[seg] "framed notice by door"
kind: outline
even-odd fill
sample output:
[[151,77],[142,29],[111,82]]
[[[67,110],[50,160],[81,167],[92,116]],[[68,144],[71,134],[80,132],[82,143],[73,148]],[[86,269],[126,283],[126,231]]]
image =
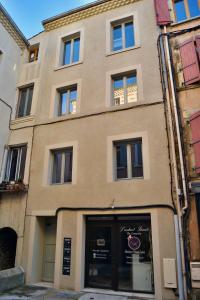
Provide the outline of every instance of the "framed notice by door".
[[87,218],[86,233],[86,259],[85,282],[86,287],[91,287],[132,292],[154,293],[153,262],[151,235],[151,224],[150,215],[121,215],[117,216],[91,216]]

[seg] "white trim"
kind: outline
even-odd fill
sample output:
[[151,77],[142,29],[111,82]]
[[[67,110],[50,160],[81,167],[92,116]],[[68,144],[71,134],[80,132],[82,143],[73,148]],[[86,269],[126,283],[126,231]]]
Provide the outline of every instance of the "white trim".
[[128,103],[133,105],[135,104],[133,103],[138,104],[138,102],[142,102],[144,97],[143,94],[142,72],[142,68],[141,65],[130,65],[119,69],[112,70],[108,72],[106,72],[106,107],[122,107],[127,104],[123,104],[118,106],[114,106],[113,103],[112,98],[113,100],[112,89],[112,76],[121,74],[132,71],[136,71],[137,81],[138,94],[137,101],[132,103]]
[[[140,47],[140,39],[139,24],[138,13],[137,11],[133,11],[131,14],[129,13],[121,15],[118,15],[117,17],[110,19],[106,21],[106,55],[110,55],[115,53],[119,53],[128,50],[132,50],[136,48]],[[128,18],[133,19],[134,29],[134,35],[135,43],[134,47],[127,48],[123,48],[122,50],[117,51],[113,51],[112,48],[112,23],[119,22],[123,23],[124,18],[125,19],[130,19]]]
[[[49,118],[58,118],[70,116],[75,115],[80,112],[81,93],[82,81],[81,79],[77,79],[77,80],[70,81],[66,81],[58,85],[53,85],[52,87],[50,101],[50,105]],[[58,100],[58,94],[57,90],[63,88],[67,88],[74,85],[77,85],[77,97],[76,110],[76,114],[67,114],[64,116],[60,116],[56,115],[56,112]]]
[[[51,185],[52,169],[52,160],[51,151],[54,150],[66,148],[71,147],[73,147],[73,152],[72,171],[72,182],[69,184],[67,185],[76,184],[77,182],[77,166],[78,146],[78,141],[70,141],[72,142],[56,144],[51,145],[47,145],[45,148],[44,162],[43,175],[43,186],[51,186],[55,187],[55,184]],[[58,183],[57,187],[59,185]],[[60,185],[63,186],[63,184]]]
[[[57,45],[55,61],[55,65],[54,70],[57,70],[63,67],[75,65],[80,63],[83,62],[84,50],[84,30],[85,29],[81,28],[70,32],[66,32],[66,34],[59,35],[57,39]],[[64,44],[63,40],[66,39],[71,36],[73,37],[75,35],[80,35],[80,47],[79,60],[78,62],[66,65],[63,64],[64,46]]]
[[132,178],[128,180],[145,180],[150,179],[150,173],[149,154],[149,150],[148,135],[146,131],[142,131],[144,132],[136,132],[118,135],[112,136],[108,136],[107,139],[107,182],[118,182],[115,177],[116,163],[113,142],[116,141],[131,139],[141,138],[142,140],[142,148],[143,168],[143,177],[141,178]]

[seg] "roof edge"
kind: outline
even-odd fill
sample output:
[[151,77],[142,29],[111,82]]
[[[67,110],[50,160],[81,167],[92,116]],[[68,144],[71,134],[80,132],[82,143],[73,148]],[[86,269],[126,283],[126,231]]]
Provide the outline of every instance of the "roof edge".
[[0,2],[0,10],[4,15],[10,23],[11,25],[20,37],[24,43],[27,47],[29,46],[29,42],[28,41],[22,32],[11,17],[2,4]]
[[48,23],[50,23],[61,18],[68,16],[81,11],[97,6],[110,1],[112,0],[97,0],[97,1],[81,6],[78,7],[65,12],[49,18],[42,21],[42,24],[45,25]]

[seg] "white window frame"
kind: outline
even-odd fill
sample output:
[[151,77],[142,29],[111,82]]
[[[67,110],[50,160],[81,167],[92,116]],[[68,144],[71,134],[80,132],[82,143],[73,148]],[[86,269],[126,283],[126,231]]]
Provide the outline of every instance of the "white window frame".
[[[32,104],[33,100],[34,88],[34,84],[30,84],[32,85],[29,85],[22,87],[19,88],[19,94],[17,106],[16,115],[16,119],[21,118],[25,118],[30,116],[31,114]],[[21,94],[23,90],[25,90],[26,88],[26,96],[25,105],[23,109],[23,116],[18,116],[19,112],[19,110],[21,99]],[[30,90],[31,88],[33,89],[31,103],[30,114],[26,115],[24,115],[27,109],[29,94],[30,94]]]
[[43,176],[42,185],[45,186],[52,186],[63,185],[64,184],[56,184],[52,184],[52,174],[53,168],[52,170],[53,164],[53,162],[52,151],[65,149],[68,148],[73,148],[72,170],[72,181],[69,183],[63,183],[67,186],[70,186],[76,184],[77,182],[77,169],[78,145],[78,141],[70,141],[72,142],[47,145],[45,148],[44,161]]
[[[142,179],[145,177],[143,176],[137,177],[133,177],[132,174],[132,164],[131,155],[132,157],[131,150],[131,143],[128,142],[130,141],[140,139],[138,138],[136,139],[129,139],[127,142],[126,148],[127,156],[127,177],[123,178],[117,178],[117,151],[116,147],[115,142],[123,142],[124,140],[117,141],[113,141],[114,152],[114,156],[115,162],[114,164],[116,168],[115,169],[114,175],[115,181],[124,180],[138,179]],[[142,139],[141,137],[141,141],[142,147],[143,149]],[[143,165],[142,163],[142,167],[143,169]],[[143,153],[141,154],[143,155]],[[143,158],[143,156],[141,157]]]
[[[75,86],[69,86],[67,87],[62,90],[57,90],[57,91],[59,95],[58,98],[59,96],[58,103],[58,112],[57,116],[60,117],[68,115],[72,115],[76,114],[76,112],[72,113],[70,111],[70,96],[71,90],[75,89],[76,88],[77,97],[76,98],[76,104],[77,102],[78,94],[77,85],[73,85]],[[67,93],[66,104],[66,113],[64,114],[59,114],[59,109],[61,112],[61,94],[63,93]]]
[[[136,77],[137,80],[137,74],[136,70],[131,71],[133,72],[127,73],[116,74],[116,79],[119,75],[119,77],[123,77],[123,81],[124,97],[124,104],[115,105],[117,104],[115,104],[114,93],[114,82],[115,78],[113,77],[115,77],[113,74],[112,79],[112,100],[111,105],[115,107],[117,107],[121,105],[129,104],[133,103],[131,104],[138,102],[138,98],[137,101],[133,102],[128,102],[127,89],[127,77],[132,74],[135,73]],[[138,91],[137,93],[137,99],[138,97]],[[137,85],[137,90],[138,88],[138,83]]]
[[[150,179],[150,169],[149,154],[149,150],[148,133],[145,131],[141,132],[137,132],[122,134],[121,135],[109,136],[107,138],[107,182],[118,182],[126,180],[126,179],[131,180],[146,180]],[[143,169],[143,177],[141,177],[137,178],[137,177],[121,179],[117,179],[116,172],[116,153],[114,145],[114,142],[119,141],[129,140],[133,140],[135,139],[141,139],[142,143],[142,147]],[[133,172],[132,171],[128,170],[129,174]],[[131,163],[130,166],[131,168]]]
[[[106,55],[111,55],[139,48],[140,46],[140,37],[139,26],[138,13],[135,11],[134,10],[132,14],[128,14],[120,15],[112,19],[107,20],[106,23]],[[119,50],[113,51],[113,26],[127,23],[130,21],[133,21],[134,31],[134,35],[135,45],[132,47],[125,48],[125,47]],[[123,46],[125,46],[125,39],[124,35],[125,31],[123,30],[122,29]]]
[[[61,69],[69,67],[83,63],[84,49],[84,31],[82,27],[81,29],[77,29],[76,31],[67,32],[64,36],[63,34],[58,36],[57,45],[55,62],[55,66],[54,70],[56,71]],[[79,35],[80,39],[79,61],[77,62],[72,63],[63,65],[64,55],[64,43],[68,40],[74,39],[78,37]],[[73,50],[72,52],[71,50],[71,56],[72,54]]]
[[[76,116],[79,112],[80,114],[81,96],[82,80],[80,79],[75,80],[77,81],[66,81],[58,85],[53,85],[52,87],[50,99],[50,103],[49,118],[70,118]],[[66,89],[67,89],[73,86],[77,86],[77,90],[76,109],[76,113],[72,114],[67,114],[60,116],[58,116],[58,107],[60,94],[59,96],[59,90]]]
[[[141,65],[134,65],[132,66],[128,66],[123,68],[110,71],[106,73],[106,107],[108,107],[119,108],[119,109],[127,105],[136,105],[139,103],[137,102],[142,102],[144,98],[143,93],[142,74],[142,72]],[[122,75],[128,73],[132,73],[130,72],[135,72],[137,77],[137,101],[135,102],[126,103],[121,105],[113,105],[113,77]]]
[[[51,150],[51,157],[52,155],[51,162],[52,163],[51,170],[52,170],[51,177],[51,185],[67,184],[71,184],[72,183],[72,179],[70,182],[66,182],[64,181],[65,165],[65,150],[70,149],[72,149],[72,171],[73,169],[73,147],[68,147],[66,148],[62,148]],[[53,180],[53,171],[54,157],[54,153],[57,151],[61,151],[62,153],[61,170],[61,182],[57,183],[54,183]]]

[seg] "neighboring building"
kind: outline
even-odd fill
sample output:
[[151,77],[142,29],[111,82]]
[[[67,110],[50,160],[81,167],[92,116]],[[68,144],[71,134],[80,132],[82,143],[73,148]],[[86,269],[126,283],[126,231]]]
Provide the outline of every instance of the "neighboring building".
[[[28,46],[28,42],[23,35],[1,4],[0,5],[0,98],[9,104],[13,108],[15,103],[16,91],[17,78],[21,61],[21,57],[23,53]],[[8,127],[10,110],[1,101],[0,106],[0,118],[1,122],[0,131],[0,163],[1,165],[4,149],[4,145],[6,145],[8,141],[9,125]]]
[[[1,210],[7,221],[6,227],[12,227],[16,215],[21,221],[19,228],[15,229],[18,234],[16,265],[20,264],[25,268],[27,284],[44,281],[51,282],[55,288],[62,288],[79,291],[85,288],[94,288],[128,292],[156,299],[176,299],[173,289],[177,288],[175,265],[176,254],[174,222],[174,209],[171,191],[171,182],[165,114],[156,44],[158,39],[159,31],[156,25],[153,0],[103,0],[54,17],[43,22],[45,31],[30,39],[30,55],[24,53],[17,86],[17,108],[11,124],[12,129],[9,140],[7,157],[4,161],[5,192],[9,188],[13,193],[2,193]],[[17,231],[22,226],[24,212],[26,214],[24,231]],[[15,203],[19,207],[13,211],[9,203]],[[22,194],[28,186],[28,193]],[[18,184],[10,184],[13,180]]]
[[[188,284],[190,280],[189,274],[191,270],[191,282],[193,288],[200,288],[200,24],[200,2],[197,0],[161,1],[156,1],[157,16],[157,20],[162,29],[162,33],[168,32],[169,52],[166,43],[166,36],[163,34],[163,39],[165,55],[166,60],[163,60],[163,70],[165,73],[165,63],[167,66],[168,72],[169,98],[171,106],[175,137],[175,145],[177,157],[176,163],[178,168],[179,186],[183,194],[180,198],[181,207],[183,208],[183,236],[187,253],[186,258],[186,272],[188,276]],[[169,64],[168,55],[169,54],[171,62]],[[178,148],[178,141],[180,137],[180,144]],[[191,265],[187,265],[188,259]],[[172,68],[172,73],[169,72]],[[180,157],[183,156],[183,161]],[[183,167],[181,169],[181,162]],[[158,5],[162,5],[162,8]],[[175,126],[176,122],[178,126]]]
[[[16,95],[16,88],[20,66],[23,56],[27,51],[29,43],[0,3],[0,181],[4,180],[3,168],[4,168],[3,162],[6,156],[6,148],[9,138],[9,125],[11,110],[15,111]],[[0,270],[6,268],[14,266],[15,261],[16,231],[18,235],[18,240],[20,240],[20,236],[23,235],[24,225],[24,216],[23,203],[20,203],[20,199],[6,199],[6,196],[2,195],[2,187],[0,187]],[[1,255],[2,251],[8,254],[6,257]],[[17,256],[16,258],[16,263],[20,263]],[[10,251],[7,251],[9,247]]]

